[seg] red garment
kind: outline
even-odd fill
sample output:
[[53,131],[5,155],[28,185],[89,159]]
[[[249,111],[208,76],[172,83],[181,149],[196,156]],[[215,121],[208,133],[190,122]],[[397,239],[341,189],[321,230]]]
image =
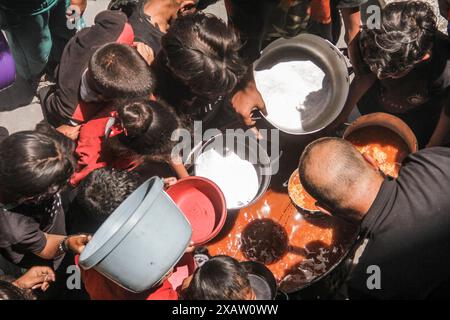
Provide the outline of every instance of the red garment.
[[132,170],[137,167],[140,163],[135,157],[122,157],[118,159],[106,154],[103,149],[103,143],[105,136],[106,125],[113,110],[111,107],[103,110],[92,119],[81,126],[78,139],[77,146],[75,152],[77,159],[77,169],[71,178],[70,183],[75,186],[79,184],[89,173],[96,169],[108,166],[125,170]]
[[[133,293],[121,287],[105,277],[93,269],[85,270],[81,267],[81,277],[87,292],[92,300],[178,300],[178,294],[172,287],[168,280],[165,280],[160,287],[150,289],[141,293]],[[78,254],[75,258],[75,262],[78,267],[78,261],[79,257]]]

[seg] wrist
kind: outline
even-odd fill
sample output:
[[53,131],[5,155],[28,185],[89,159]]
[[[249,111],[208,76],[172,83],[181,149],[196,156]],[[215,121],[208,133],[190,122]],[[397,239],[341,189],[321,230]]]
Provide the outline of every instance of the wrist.
[[58,251],[59,255],[67,253],[69,251],[68,238],[70,237],[66,237],[59,243],[58,247]]

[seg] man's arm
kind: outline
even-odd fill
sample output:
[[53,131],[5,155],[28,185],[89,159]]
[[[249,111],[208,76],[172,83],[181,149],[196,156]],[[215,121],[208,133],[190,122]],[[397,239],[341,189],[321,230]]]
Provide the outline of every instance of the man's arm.
[[351,63],[354,65],[356,58],[356,50],[355,46],[358,41],[353,41],[359,32],[360,30],[360,22],[361,16],[359,7],[355,7],[351,8],[344,8],[340,10],[341,12],[344,23],[345,31],[344,39],[347,45],[348,49],[348,55]]
[[256,123],[251,118],[251,114],[253,110],[258,109],[264,114],[266,114],[265,104],[261,95],[257,89],[253,74],[253,62],[258,58],[262,43],[263,36],[266,25],[268,22],[268,17],[276,5],[276,1],[271,1],[251,0],[247,1],[225,0],[229,21],[239,36],[243,44],[241,51],[241,55],[245,62],[248,68],[248,73],[237,87],[231,101],[233,107],[237,113],[241,115],[246,125],[252,126]]
[[357,75],[353,80],[350,86],[349,93],[346,102],[342,111],[338,118],[329,126],[329,129],[333,129],[338,127],[347,121],[348,117],[356,106],[358,102],[362,97],[371,87],[375,83],[376,77],[374,74],[370,73],[369,74]]
[[450,133],[450,87],[444,97],[441,101],[442,107],[441,114],[437,125],[426,147],[441,146],[445,141],[445,139],[449,137]]
[[267,115],[265,104],[261,94],[256,87],[256,83],[253,76],[253,69],[251,68],[249,72],[248,78],[243,82],[242,86],[238,90],[233,96],[231,100],[232,105],[236,112],[242,116],[244,123],[248,126],[255,126],[255,121],[251,117],[252,112],[256,109],[258,109],[265,115]]
[[69,249],[78,254],[82,251],[87,243],[91,240],[91,236],[85,235],[78,235],[66,237],[67,236],[50,234],[44,233],[47,241],[45,246],[43,250],[35,255],[44,259],[49,260],[53,259],[66,252],[60,250],[60,244],[65,242],[65,248]]

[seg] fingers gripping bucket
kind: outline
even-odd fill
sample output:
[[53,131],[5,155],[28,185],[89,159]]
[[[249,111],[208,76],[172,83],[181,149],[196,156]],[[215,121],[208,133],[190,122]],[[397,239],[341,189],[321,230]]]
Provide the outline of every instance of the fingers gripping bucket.
[[80,256],[80,265],[85,269],[93,268],[117,284],[133,292],[142,292],[157,284],[181,258],[190,242],[192,233],[191,226],[181,211],[171,199],[163,190],[163,183],[160,178],[154,177],[147,181],[129,196],[111,215],[94,235]]

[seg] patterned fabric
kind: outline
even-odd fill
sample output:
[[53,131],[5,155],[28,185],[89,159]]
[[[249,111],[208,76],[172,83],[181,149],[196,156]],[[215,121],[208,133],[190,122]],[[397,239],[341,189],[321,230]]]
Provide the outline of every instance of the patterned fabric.
[[[329,13],[329,0],[324,1],[296,0],[281,0],[276,8],[272,13],[270,17],[270,25],[268,29],[264,40],[270,42],[280,37],[287,38],[293,37],[306,30],[311,16],[311,4],[315,4],[316,10],[326,9]],[[321,5],[325,5],[325,8],[322,8]],[[322,16],[319,13],[316,17]],[[329,15],[329,19],[331,22],[331,18]]]
[[51,220],[53,220],[56,216],[57,215],[64,211],[63,210],[60,193],[59,195],[59,193],[53,197],[53,200],[50,205],[48,205],[45,209],[46,214],[48,214],[49,215]]

